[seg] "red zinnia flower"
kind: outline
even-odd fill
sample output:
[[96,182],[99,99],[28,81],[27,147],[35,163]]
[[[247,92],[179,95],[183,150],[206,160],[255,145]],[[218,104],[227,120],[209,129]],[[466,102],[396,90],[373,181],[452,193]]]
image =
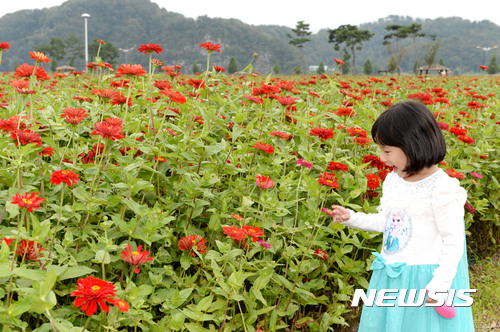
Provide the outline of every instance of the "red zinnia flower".
[[38,62],[42,62],[49,63],[50,61],[50,60],[44,53],[40,52],[30,52],[31,59],[35,59]]
[[220,66],[214,66],[213,68],[215,72],[220,73],[220,72],[224,72],[226,71],[224,67]]
[[447,167],[446,171],[449,176],[459,179],[464,179],[464,175],[462,173],[458,172],[457,172],[453,169],[448,169]]
[[318,176],[321,178],[318,181],[318,183],[324,185],[338,189],[340,189],[340,186],[337,181],[338,180],[335,174],[334,173],[330,173],[324,172]]
[[127,244],[127,246],[125,250],[124,249],[120,255],[120,256],[123,260],[136,267],[134,271],[136,274],[140,273],[139,267],[137,266],[153,260],[153,257],[147,257],[150,253],[146,251],[141,251],[142,247],[142,245],[138,246],[137,250],[132,252],[130,244]]
[[286,96],[284,97],[278,96],[276,99],[281,105],[286,106],[290,105],[295,104],[297,99],[292,97]]
[[349,107],[344,107],[346,108],[339,107],[336,112],[333,112],[338,116],[352,116],[354,115],[354,111]]
[[461,135],[457,138],[460,140],[464,142],[465,143],[470,144],[474,143],[475,140],[472,138],[465,135]]
[[28,212],[32,212],[34,210],[32,209],[37,210],[40,208],[40,204],[45,201],[45,198],[39,197],[38,198],[39,193],[34,193],[28,194],[26,191],[25,194],[21,196],[18,192],[13,198],[12,196],[12,204],[16,204],[21,208],[26,207]]
[[482,65],[481,65],[478,67],[482,70],[488,70],[488,66]]
[[124,300],[119,298],[113,298],[115,299],[111,299],[110,303],[111,303],[117,307],[122,312],[128,312],[128,311],[130,308],[129,304]]
[[314,256],[316,256],[320,258],[321,260],[325,260],[329,257],[328,256],[325,251],[324,251],[320,249],[314,249]]
[[210,42],[206,42],[202,44],[199,46],[204,48],[210,53],[214,51],[220,52],[221,45],[219,44],[215,44],[215,45]]
[[239,221],[243,221],[244,220],[242,216],[237,214],[233,214],[230,216]]
[[374,190],[378,188],[380,184],[380,181],[377,175],[372,173],[368,173],[370,174],[366,174],[367,182],[367,187],[372,190]]
[[321,141],[324,141],[333,137],[334,135],[334,133],[332,129],[328,128],[312,128],[310,132],[310,136],[316,136],[321,138]]
[[368,163],[370,164],[366,166],[369,167],[375,167],[379,170],[381,170],[387,167],[387,166],[379,157],[372,155],[365,155],[362,160],[362,163]]
[[271,154],[274,152],[274,148],[271,145],[259,142],[258,142],[253,145],[253,148],[263,151],[269,154]]
[[133,76],[144,76],[147,74],[146,73],[142,66],[138,64],[122,64],[117,70],[115,77],[121,77],[126,75]]
[[257,186],[261,189],[269,189],[274,187],[275,185],[275,184],[270,177],[268,177],[258,174],[256,177],[256,182]]
[[283,132],[275,130],[274,130],[270,132],[270,136],[280,137],[281,138],[285,140],[289,140],[294,137],[292,136],[294,135],[289,135]]
[[364,146],[369,145],[372,141],[373,140],[367,137],[363,137],[359,136],[360,137],[354,137],[353,140],[354,143]]
[[236,241],[244,240],[246,235],[244,231],[236,226],[224,226],[226,227],[222,227],[224,234]]
[[38,146],[42,146],[42,142],[39,134],[31,131],[32,130],[16,130],[11,133],[11,138],[12,138],[17,141],[16,146],[20,143],[23,145],[30,144],[28,143],[33,143],[37,145]]
[[456,126],[451,128],[450,129],[449,131],[453,134],[457,136],[464,135],[468,134],[467,133],[467,129],[465,128],[463,128]]
[[52,156],[54,153],[54,149],[51,147],[47,147],[45,148],[39,153],[43,156]]
[[206,248],[206,242],[208,241],[203,239],[205,238],[199,235],[193,234],[194,235],[187,236],[180,239],[178,244],[179,248],[179,250],[185,250],[190,251],[190,255],[193,257],[197,257],[194,251],[192,251],[193,247],[196,247],[196,250],[200,253],[207,253]]
[[348,167],[346,164],[334,162],[330,162],[328,166],[327,165],[327,169],[332,170],[332,171],[339,170],[343,172],[348,172]]
[[112,125],[105,121],[103,122],[99,122],[94,125],[96,129],[89,135],[100,135],[104,138],[113,140],[121,139],[125,137],[122,132],[122,126],[120,125]]
[[261,104],[263,103],[263,99],[261,99],[261,98],[249,95],[243,95],[243,97],[257,104]]
[[61,114],[61,117],[64,117],[66,121],[67,122],[71,124],[77,124],[87,117],[87,113],[84,109],[80,108],[75,109],[75,108],[66,107],[63,111],[63,114]]
[[42,248],[40,244],[33,241],[21,240],[16,250],[16,254],[29,260],[34,261],[38,261],[38,258],[41,257],[41,252],[47,249],[43,248]]
[[259,227],[253,227],[249,225],[245,225],[243,226],[242,227],[242,231],[247,235],[251,237],[252,237],[252,241],[255,242],[260,239],[259,238],[259,237],[263,237],[264,235],[262,231]]
[[141,44],[138,50],[141,53],[147,54],[149,53],[156,52],[158,55],[163,50],[160,44],[153,44],[147,43],[149,44]]
[[10,239],[4,238],[0,240],[0,242],[4,242],[8,244],[7,245],[11,246],[10,245],[14,240],[15,239]]
[[10,49],[10,44],[7,42],[0,42],[0,53],[3,50],[5,53],[7,49]]
[[196,89],[201,89],[205,87],[205,81],[203,80],[193,79],[189,79],[188,82],[188,84],[192,86]]
[[81,311],[86,313],[89,316],[93,315],[97,309],[97,304],[105,313],[109,312],[109,308],[106,302],[114,303],[112,297],[116,296],[116,288],[112,283],[90,276],[78,280],[76,285],[77,289],[70,294],[76,297],[74,303],[75,307],[80,307]]
[[68,188],[80,181],[79,177],[80,176],[72,171],[62,170],[57,170],[59,171],[54,171],[51,176],[51,183],[57,185],[63,182],[67,184]]
[[176,102],[182,104],[186,103],[186,99],[182,94],[177,91],[175,91],[168,89],[163,89],[165,90],[161,90],[159,93],[168,97],[169,97],[172,102]]
[[341,60],[336,58],[332,59],[339,65],[344,65],[344,62]]

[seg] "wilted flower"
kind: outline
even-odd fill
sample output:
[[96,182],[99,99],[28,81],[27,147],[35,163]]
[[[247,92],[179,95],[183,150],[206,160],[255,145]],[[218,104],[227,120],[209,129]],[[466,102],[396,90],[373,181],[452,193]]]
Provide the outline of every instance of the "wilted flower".
[[205,238],[199,235],[193,234],[194,235],[187,236],[180,239],[178,244],[179,250],[185,250],[190,251],[190,255],[193,257],[197,257],[196,256],[195,252],[192,251],[193,247],[196,247],[196,250],[200,253],[206,253],[206,242],[208,241],[203,239]]
[[314,249],[314,256],[316,256],[320,258],[321,260],[325,260],[329,257],[328,256],[325,251],[324,251],[320,249]]
[[256,177],[256,183],[259,188],[264,189],[269,189],[275,186],[275,184],[272,180],[271,178],[258,174]]
[[29,260],[33,261],[37,261],[40,256],[41,258],[41,252],[45,250],[45,248],[42,248],[40,244],[33,241],[21,240],[18,246],[17,247],[16,254]]

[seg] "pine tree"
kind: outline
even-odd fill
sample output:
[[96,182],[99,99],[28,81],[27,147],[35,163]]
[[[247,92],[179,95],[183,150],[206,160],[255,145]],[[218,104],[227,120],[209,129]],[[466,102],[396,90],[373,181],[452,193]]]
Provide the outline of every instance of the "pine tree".
[[199,73],[200,70],[198,64],[195,62],[192,67],[192,73],[194,74]]
[[363,73],[366,75],[371,75],[373,71],[373,66],[371,61],[369,57],[368,57],[363,66]]
[[323,61],[321,61],[319,65],[317,70],[317,74],[321,75],[324,74],[325,74],[325,67]]
[[232,74],[238,71],[237,63],[233,55],[230,59],[229,63],[227,67],[227,72],[231,74]]
[[495,52],[492,57],[489,65],[488,68],[487,72],[492,75],[497,73],[500,72],[500,67],[497,60],[497,56]]
[[292,30],[296,37],[295,39],[291,34],[286,35],[291,39],[289,42],[290,44],[299,48],[299,64],[295,71],[299,74],[303,73],[302,67],[303,51],[302,53],[303,44],[311,40],[305,37],[310,36],[312,32],[309,31],[309,24],[304,23],[304,21],[298,21],[295,29]]
[[280,72],[280,66],[279,62],[276,62],[273,68],[273,72],[276,74],[279,74]]

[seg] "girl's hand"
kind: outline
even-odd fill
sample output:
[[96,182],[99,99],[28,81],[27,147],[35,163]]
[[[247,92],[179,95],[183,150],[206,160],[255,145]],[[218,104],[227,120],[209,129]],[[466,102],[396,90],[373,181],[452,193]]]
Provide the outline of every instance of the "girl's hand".
[[341,206],[335,205],[333,205],[332,208],[334,213],[333,217],[333,221],[337,223],[342,223],[347,221],[350,219],[350,215],[349,211],[345,208]]

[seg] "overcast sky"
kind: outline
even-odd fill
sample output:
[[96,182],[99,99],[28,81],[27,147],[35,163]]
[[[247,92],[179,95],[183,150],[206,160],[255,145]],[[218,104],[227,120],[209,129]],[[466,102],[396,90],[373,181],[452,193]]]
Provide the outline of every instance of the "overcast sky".
[[[235,1],[231,0],[151,0],[160,6],[171,12],[179,13],[192,18],[204,15],[211,17],[236,18],[246,23],[255,25],[266,24],[281,25],[295,28],[297,21],[303,21],[310,24],[311,31],[316,32],[321,29],[328,28],[332,29],[344,24],[357,25],[376,21],[380,18],[384,18],[390,15],[409,16],[417,18],[459,17],[473,21],[489,20],[500,26],[500,1],[494,0],[459,1],[441,0],[421,0],[415,1],[399,0],[267,0]],[[8,13],[12,13],[24,9],[40,9],[59,5],[67,0],[1,0],[0,11],[0,17]]]

